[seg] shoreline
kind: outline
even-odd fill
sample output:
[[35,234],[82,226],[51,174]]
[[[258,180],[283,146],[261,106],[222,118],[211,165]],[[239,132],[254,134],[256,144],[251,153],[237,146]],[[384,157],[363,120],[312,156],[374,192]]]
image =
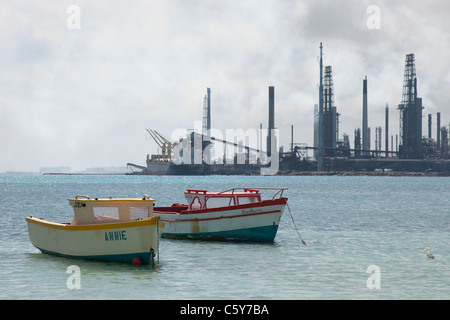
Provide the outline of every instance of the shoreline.
[[[441,171],[443,172],[431,171],[418,172],[412,171],[331,171],[309,171],[287,170],[279,170],[274,176],[368,176],[391,177],[450,177],[450,171]],[[43,175],[66,176],[111,176],[134,175],[141,175],[145,176],[146,174],[110,172],[111,173],[103,173],[69,172],[65,173],[57,172],[36,173],[32,172],[7,172],[3,173],[0,173],[0,175]],[[231,173],[227,174],[214,173],[209,175],[216,176],[228,175],[237,176],[258,176],[259,174],[255,172],[248,174],[235,174]],[[149,176],[155,176],[150,174]]]
[[[381,172],[367,171],[304,171],[284,170],[278,172],[275,176],[369,176],[392,177],[450,177],[450,172],[416,172],[394,171]],[[133,175],[133,174],[119,173],[45,173],[42,175]],[[237,176],[246,176],[243,174],[237,174]],[[145,174],[135,174],[136,175],[141,175],[145,176]]]
[[416,172],[394,171],[381,172],[369,171],[297,171],[288,170],[284,171],[280,171],[276,174],[279,176],[370,176],[393,177],[448,177],[450,176],[450,172]]

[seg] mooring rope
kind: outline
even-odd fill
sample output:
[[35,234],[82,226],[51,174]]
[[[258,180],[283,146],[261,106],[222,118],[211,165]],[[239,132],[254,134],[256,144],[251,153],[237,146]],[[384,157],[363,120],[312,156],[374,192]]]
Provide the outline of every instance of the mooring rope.
[[158,215],[157,220],[157,263],[159,266],[159,250],[160,238],[160,234],[159,221],[160,217]]
[[302,238],[295,223],[294,219],[292,214],[288,203],[286,203],[288,208],[288,210],[289,212],[294,226],[303,244],[306,245],[306,243]]

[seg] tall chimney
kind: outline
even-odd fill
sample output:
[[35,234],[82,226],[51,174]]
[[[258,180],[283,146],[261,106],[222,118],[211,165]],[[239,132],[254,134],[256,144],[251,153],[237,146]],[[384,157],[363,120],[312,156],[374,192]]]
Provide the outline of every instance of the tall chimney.
[[431,140],[432,136],[432,114],[428,114],[428,138],[430,138]]
[[386,101],[385,114],[385,145],[386,157],[388,157],[389,147],[389,106],[387,102]]
[[211,125],[211,92],[210,88],[207,88],[207,129],[208,135],[210,135]]
[[319,105],[318,116],[319,114],[318,123],[318,138],[317,161],[317,171],[323,171],[323,70],[322,41],[320,44],[320,73],[319,96]]
[[440,150],[440,112],[438,112],[437,115],[437,139],[436,144],[437,150]]
[[371,149],[370,148],[370,141],[368,125],[368,116],[367,95],[367,75],[363,81],[363,109],[362,130],[362,149],[363,151]]
[[313,154],[314,152],[314,158],[317,159],[317,153],[319,134],[319,121],[318,104],[314,104],[314,128],[313,143],[314,149]]
[[274,88],[273,86],[269,86],[269,120],[268,127],[267,148],[267,154],[270,158],[271,154],[271,139],[273,132],[272,130],[275,128],[274,125]]
[[206,147],[211,143],[211,92],[210,88],[207,88],[207,94],[205,95],[204,102],[203,118],[202,127],[202,146],[203,158],[206,163],[210,163],[209,162],[211,155],[211,149]]

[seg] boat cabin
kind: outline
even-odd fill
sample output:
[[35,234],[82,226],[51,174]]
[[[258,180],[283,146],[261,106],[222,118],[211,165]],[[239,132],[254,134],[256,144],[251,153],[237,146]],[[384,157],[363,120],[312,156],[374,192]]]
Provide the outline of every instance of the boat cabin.
[[189,210],[196,210],[212,208],[231,206],[252,203],[261,202],[261,195],[258,190],[254,189],[243,189],[243,191],[235,191],[234,189],[222,192],[211,192],[204,190],[198,190],[188,189],[185,193],[185,197],[187,201]]
[[104,223],[111,223],[124,222],[149,218],[153,216],[153,204],[155,200],[145,196],[141,198],[111,199],[113,198],[103,199],[96,198],[92,199],[86,196],[77,196],[73,199],[68,199],[69,203],[74,211],[74,219],[69,225],[80,225]]

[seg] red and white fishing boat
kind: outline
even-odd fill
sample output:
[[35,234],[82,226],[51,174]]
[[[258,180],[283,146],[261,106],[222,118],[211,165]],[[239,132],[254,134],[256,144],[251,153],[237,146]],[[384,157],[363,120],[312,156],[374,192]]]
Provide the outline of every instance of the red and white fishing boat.
[[[274,242],[280,220],[288,199],[282,196],[285,188],[260,188],[256,189],[240,188],[234,188],[220,192],[214,192],[203,190],[194,190],[190,189],[185,192],[186,204],[176,203],[169,207],[154,207],[154,215],[160,217],[165,224],[161,237],[182,239],[224,240],[262,242]],[[263,189],[276,191],[272,198],[261,200],[261,193]]]

